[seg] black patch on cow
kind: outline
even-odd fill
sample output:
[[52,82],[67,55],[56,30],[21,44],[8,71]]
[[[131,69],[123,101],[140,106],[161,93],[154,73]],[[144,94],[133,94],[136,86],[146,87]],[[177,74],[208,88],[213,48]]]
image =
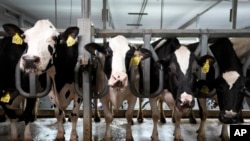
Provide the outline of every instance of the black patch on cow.
[[51,56],[52,56],[54,51],[52,46],[49,45],[48,48],[48,50]]
[[77,116],[77,114],[75,113],[71,113],[72,118],[73,116]]
[[57,105],[53,104],[54,108],[56,108],[56,106]]
[[70,91],[68,90],[65,95],[66,100],[70,95]]
[[78,98],[77,101],[79,104],[81,103],[82,99],[80,98]]
[[59,109],[59,115],[62,115],[62,110]]

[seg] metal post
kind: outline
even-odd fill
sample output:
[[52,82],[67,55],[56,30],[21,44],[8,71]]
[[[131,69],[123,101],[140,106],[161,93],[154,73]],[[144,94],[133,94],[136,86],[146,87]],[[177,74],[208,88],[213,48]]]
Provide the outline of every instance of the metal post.
[[[149,78],[150,74],[150,60],[149,58],[144,61],[143,73],[143,76],[146,76],[142,78],[144,79],[143,82],[144,93],[146,97],[149,97],[150,93],[150,76]],[[143,38],[144,42],[144,43],[143,47],[147,49],[151,50],[151,43],[150,45],[151,38],[151,34],[147,33],[145,33]]]
[[232,16],[231,14],[232,18],[231,16],[232,20],[232,29],[236,29],[237,17],[237,10],[238,0],[232,0]]
[[91,99],[90,94],[91,96],[90,85],[90,67],[88,63],[90,59],[90,55],[84,48],[85,44],[91,42],[91,28],[90,11],[91,1],[89,0],[82,0],[82,15],[83,19],[82,20],[78,20],[80,29],[79,35],[81,40],[80,39],[79,50],[79,59],[82,64],[83,62],[83,64],[85,68],[82,73],[83,81],[82,87],[83,93],[83,140],[86,141],[91,141],[92,139],[92,123],[91,119],[92,115],[91,110]]
[[[201,36],[201,49],[200,56],[203,56],[208,54],[208,50],[207,46],[208,42],[208,34],[206,33],[202,33]],[[201,76],[200,77],[201,79],[205,79],[206,78],[206,74],[202,73],[200,73]],[[202,30],[201,32],[203,32]]]

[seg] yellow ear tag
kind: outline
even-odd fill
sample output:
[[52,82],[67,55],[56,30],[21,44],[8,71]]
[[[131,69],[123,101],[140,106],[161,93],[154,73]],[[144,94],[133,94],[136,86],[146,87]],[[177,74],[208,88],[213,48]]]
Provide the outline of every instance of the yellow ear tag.
[[75,43],[76,42],[74,38],[73,37],[69,35],[67,39],[66,43],[68,47],[72,47]]
[[8,92],[2,97],[1,97],[0,101],[4,103],[8,103],[10,100],[10,93]]
[[137,55],[138,56],[134,56],[130,61],[130,65],[138,66],[141,60],[141,57]]
[[19,35],[17,32],[12,38],[12,42],[13,44],[22,45],[23,44],[23,40]]
[[203,86],[200,91],[201,93],[208,94],[209,92],[209,88],[207,86]]
[[206,61],[203,66],[202,69],[202,73],[208,73],[210,68],[209,61],[209,59],[206,59]]

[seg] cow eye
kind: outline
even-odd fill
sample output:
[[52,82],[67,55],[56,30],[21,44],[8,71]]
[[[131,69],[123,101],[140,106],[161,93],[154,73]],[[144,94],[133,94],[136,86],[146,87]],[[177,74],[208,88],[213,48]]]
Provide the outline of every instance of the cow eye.
[[56,42],[58,38],[57,36],[52,36],[52,40]]
[[52,28],[53,28],[51,24],[49,27]]

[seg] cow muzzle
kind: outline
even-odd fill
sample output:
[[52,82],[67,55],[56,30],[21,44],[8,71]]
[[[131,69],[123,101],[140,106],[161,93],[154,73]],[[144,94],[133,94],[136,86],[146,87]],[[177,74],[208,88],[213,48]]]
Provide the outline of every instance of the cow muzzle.
[[176,101],[177,107],[179,110],[185,112],[183,111],[188,111],[190,109],[194,107],[195,103],[193,96],[189,94],[183,93],[185,94],[181,94],[181,97]]
[[110,87],[111,87],[116,90],[119,91],[123,90],[126,86],[127,88],[128,78],[126,74],[127,73],[120,72],[119,73],[111,74],[111,76],[108,83]]
[[21,59],[22,59],[21,62],[20,66],[24,71],[28,73],[33,72],[37,72],[37,67],[40,62],[40,57],[37,56],[23,55]]
[[237,123],[241,122],[241,117],[239,113],[235,112],[231,111],[233,110],[229,111],[225,110],[227,111],[220,111],[219,116],[219,121],[223,123],[230,124]]

